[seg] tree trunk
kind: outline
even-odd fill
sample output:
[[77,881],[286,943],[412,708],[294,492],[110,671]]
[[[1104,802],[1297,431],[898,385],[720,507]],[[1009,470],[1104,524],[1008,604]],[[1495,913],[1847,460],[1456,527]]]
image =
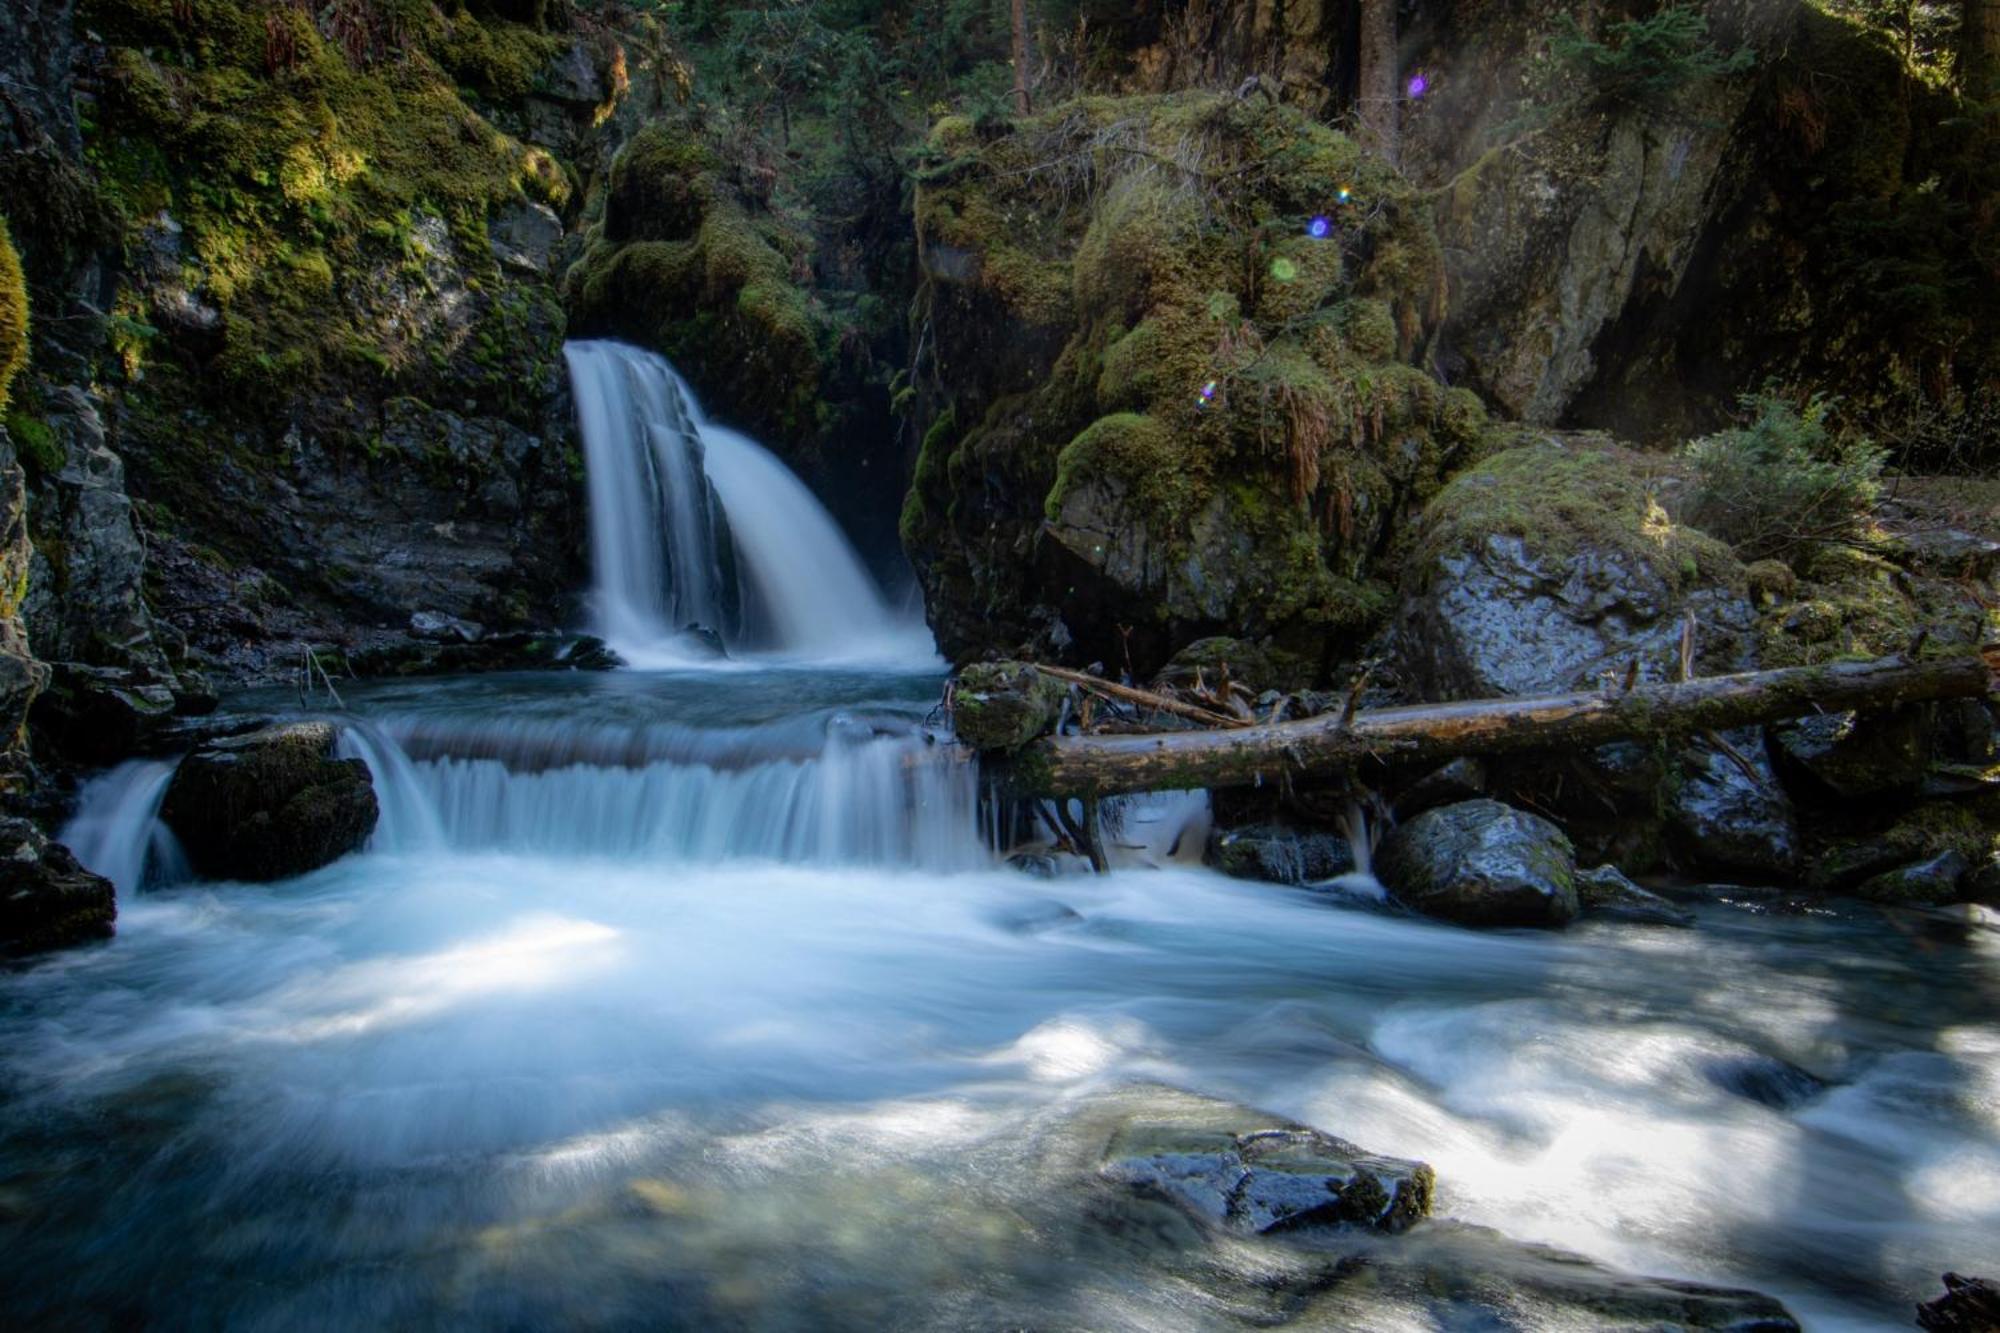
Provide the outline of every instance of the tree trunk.
[[2000,0],[1962,0],[1960,43],[1960,82],[1966,95],[1980,100],[1996,95],[1995,77],[2000,73],[2000,26]]
[[1029,68],[1028,29],[1026,11],[1026,0],[1012,0],[1011,10],[1012,22],[1012,61],[1014,69],[1014,87],[1015,111],[1022,116],[1029,115],[1031,108],[1028,84]]
[[1394,162],[1398,149],[1400,98],[1396,0],[1360,0],[1359,63],[1357,107],[1363,142]]
[[1107,795],[1149,790],[1250,785],[1312,770],[1337,770],[1369,759],[1421,762],[1530,750],[1587,748],[1622,739],[1651,739],[1759,724],[1822,712],[1883,709],[1904,703],[1985,696],[1992,687],[1993,662],[1970,656],[1914,661],[1899,658],[1767,671],[1640,687],[1628,691],[1508,698],[1391,708],[1236,729],[1131,735],[1045,737],[1030,744],[1013,762],[1014,782],[1025,793],[1062,797]]

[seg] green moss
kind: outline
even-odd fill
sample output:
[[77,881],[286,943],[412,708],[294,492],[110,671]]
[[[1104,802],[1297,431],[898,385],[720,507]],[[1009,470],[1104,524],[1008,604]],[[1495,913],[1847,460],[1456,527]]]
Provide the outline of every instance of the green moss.
[[1427,509],[1417,551],[1418,567],[1428,571],[1444,556],[1499,533],[1527,539],[1537,557],[1553,571],[1584,547],[1616,553],[1656,572],[1672,586],[1708,585],[1743,586],[1742,568],[1725,544],[1673,520],[1659,501],[1649,469],[1659,466],[1653,460],[1606,446],[1564,446],[1549,442],[1504,451],[1451,481]]
[[1814,665],[1831,661],[1874,658],[1906,651],[1923,634],[1926,654],[1950,653],[1976,647],[1993,633],[1992,615],[1965,595],[1963,585],[1952,579],[1911,573],[1867,552],[1834,546],[1817,551],[1798,572],[1789,599],[1767,607],[1759,627],[1760,660],[1767,667]]
[[32,471],[45,475],[53,474],[63,466],[64,450],[53,429],[44,422],[17,410],[9,410],[5,417],[6,428],[23,462]]
[[1055,520],[1067,495],[1080,484],[1106,479],[1118,482],[1167,523],[1185,520],[1206,493],[1205,470],[1174,433],[1158,419],[1135,413],[1121,413],[1102,418],[1077,435],[1058,455],[1055,480],[1044,502],[1046,517]]
[[29,308],[22,268],[4,219],[0,217],[0,412],[6,409],[13,379],[26,364],[28,356]]

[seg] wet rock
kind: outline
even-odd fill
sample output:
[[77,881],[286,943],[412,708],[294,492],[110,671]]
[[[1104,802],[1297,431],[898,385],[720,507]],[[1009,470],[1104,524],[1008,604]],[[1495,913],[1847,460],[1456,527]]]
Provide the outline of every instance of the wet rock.
[[1581,908],[1593,915],[1645,924],[1691,927],[1696,923],[1695,915],[1660,896],[1642,888],[1615,867],[1607,864],[1589,870],[1579,869],[1574,877]]
[[410,634],[419,639],[441,642],[477,643],[484,635],[483,627],[474,622],[434,611],[418,611],[410,617]]
[[1786,878],[1797,869],[1799,844],[1795,812],[1777,777],[1758,730],[1742,730],[1723,736],[1735,756],[1707,740],[1692,742],[1680,753],[1681,780],[1669,788],[1666,801],[1668,822],[1684,862],[1707,871]]
[[486,633],[476,642],[430,642],[403,640],[351,653],[347,659],[354,675],[400,677],[434,674],[556,669],[611,670],[626,664],[598,638],[550,632],[518,631],[498,634]]
[[378,807],[368,768],[361,760],[334,758],[336,729],[324,721],[288,724],[217,741],[189,755],[180,765],[166,793],[161,815],[180,840],[194,870],[203,877],[265,881],[305,874],[359,848],[376,825]]
[[1685,617],[1695,616],[1697,668],[1706,675],[1748,666],[1755,617],[1734,558],[1717,542],[1670,522],[1628,461],[1600,441],[1553,439],[1504,453],[1454,480],[1424,512],[1417,551],[1406,575],[1395,639],[1404,674],[1423,698],[1444,699],[1534,694],[1621,681],[1635,662],[1644,681],[1669,680],[1676,671]]
[[1962,897],[1961,886],[1972,870],[1965,857],[1955,850],[1946,850],[1930,858],[1880,873],[1865,880],[1853,889],[1854,896],[1876,902],[1905,905],[1934,905],[1958,901]]
[[1063,683],[1019,662],[977,663],[960,671],[953,694],[952,712],[955,731],[959,739],[978,750],[1013,750],[1051,731],[1058,720],[1068,689]]
[[1371,1155],[1356,1146],[1309,1128],[1222,1103],[1202,1103],[1188,1114],[1160,1120],[1141,1118],[1124,1123],[1112,1138],[1099,1173],[1106,1179],[1169,1202],[1211,1225],[1245,1233],[1264,1234],[1303,1227],[1344,1225],[1398,1233],[1428,1214],[1435,1179],[1431,1168],[1423,1163]]
[[544,69],[537,86],[540,94],[552,100],[583,106],[603,105],[607,98],[607,91],[588,44],[579,37],[553,59]]
[[1918,1306],[1917,1325],[1930,1333],[1993,1333],[2000,1328],[2000,1283],[1985,1279],[1964,1277],[1955,1273],[1945,1273],[1942,1280],[1946,1289],[1945,1294]]
[[1785,771],[1807,789],[1842,800],[1853,801],[1915,790],[1923,780],[1931,760],[1931,720],[1928,710],[1915,707],[1858,716],[1853,713],[1821,714],[1789,722],[1772,730],[1777,756]]
[[1054,853],[1035,851],[1016,852],[1006,858],[1005,863],[1008,868],[1032,878],[1053,879],[1061,873],[1060,863]]
[[1484,763],[1475,757],[1460,757],[1420,778],[1398,795],[1394,803],[1397,817],[1408,819],[1435,807],[1479,798],[1486,795],[1488,775]]
[[691,646],[714,660],[726,659],[728,655],[722,636],[715,630],[705,625],[690,623],[682,631],[684,637]]
[[1808,1102],[1825,1091],[1828,1085],[1802,1068],[1772,1057],[1755,1054],[1714,1057],[1703,1064],[1701,1072],[1708,1081],[1722,1090],[1777,1110],[1789,1110]]
[[0,818],[0,954],[20,954],[111,936],[116,912],[114,887],[109,881],[83,868],[66,846],[48,839],[31,821],[15,817]]
[[1273,688],[1295,688],[1308,683],[1311,672],[1292,654],[1237,638],[1214,636],[1200,639],[1179,650],[1155,678],[1159,684],[1183,687],[1193,686],[1198,678],[1212,690],[1226,681],[1242,684],[1256,695]]
[[83,765],[104,765],[154,749],[157,736],[170,727],[182,710],[174,689],[148,672],[61,662],[51,669],[49,686],[37,699],[31,713],[40,743],[68,761]]
[[597,671],[615,670],[626,665],[625,661],[600,638],[586,635],[570,640],[556,658],[557,662],[574,670]]
[[1490,800],[1476,800],[1431,810],[1393,831],[1382,848],[1376,871],[1395,898],[1422,913],[1467,925],[1561,927],[1579,915],[1573,848],[1562,831],[1546,820]]
[[1345,837],[1327,830],[1303,829],[1275,823],[1264,823],[1218,831],[1207,845],[1205,861],[1232,877],[1292,885],[1322,881],[1353,872],[1357,867],[1352,847]]

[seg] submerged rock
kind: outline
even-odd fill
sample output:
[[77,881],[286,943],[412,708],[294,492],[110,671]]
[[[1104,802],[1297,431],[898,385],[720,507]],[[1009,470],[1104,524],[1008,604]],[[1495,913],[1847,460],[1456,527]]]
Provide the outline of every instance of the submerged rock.
[[1302,829],[1274,823],[1263,823],[1218,832],[1208,843],[1205,860],[1212,866],[1233,877],[1292,885],[1323,881],[1357,870],[1353,847],[1345,837],[1327,830]]
[[1607,864],[1592,869],[1576,871],[1575,882],[1579,901],[1583,909],[1595,915],[1641,923],[1688,927],[1695,925],[1695,915],[1662,897],[1642,888],[1615,867]]
[[1202,1102],[1167,1120],[1132,1119],[1121,1126],[1112,1139],[1100,1171],[1104,1178],[1168,1201],[1210,1225],[1257,1235],[1307,1226],[1345,1225],[1398,1233],[1428,1214],[1434,1183],[1432,1168],[1420,1162],[1371,1155],[1351,1144],[1300,1125],[1227,1104]]
[[48,839],[31,821],[15,817],[0,818],[0,954],[26,953],[111,936],[116,909],[114,888],[110,881],[83,868],[66,846]]
[[2000,1328],[2000,1283],[1980,1278],[1967,1278],[1955,1273],[1945,1273],[1942,1278],[1947,1293],[1918,1307],[1917,1325],[1931,1333],[1992,1333]]
[[335,728],[326,722],[303,722],[218,740],[188,756],[177,770],[162,805],[161,816],[179,838],[194,870],[203,877],[260,881],[276,880],[307,873],[360,848],[374,828],[379,811],[368,768],[361,760],[334,758]]
[[1713,1057],[1702,1066],[1702,1075],[1717,1088],[1776,1110],[1790,1110],[1818,1096],[1827,1089],[1827,1083],[1803,1069],[1773,1057],[1753,1054]]
[[1467,925],[1561,927],[1580,914],[1573,849],[1566,835],[1549,821],[1490,800],[1476,800],[1430,810],[1392,833],[1383,847],[1377,870],[1386,887],[1398,900],[1423,913]]

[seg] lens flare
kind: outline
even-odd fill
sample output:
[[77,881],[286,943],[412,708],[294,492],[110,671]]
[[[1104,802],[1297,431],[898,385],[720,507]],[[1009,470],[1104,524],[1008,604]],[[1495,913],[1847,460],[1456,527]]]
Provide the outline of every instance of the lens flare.
[[1213,403],[1219,386],[1217,381],[1211,379],[1199,390],[1196,405],[1198,410],[1207,408]]
[[[1306,230],[1308,235],[1315,239],[1324,239],[1330,234],[1332,227],[1331,220],[1322,215],[1313,217],[1308,223]],[[1347,193],[1344,189],[1341,193],[1343,203]]]
[[1297,266],[1293,259],[1281,256],[1274,259],[1270,266],[1270,276],[1276,281],[1284,283],[1292,282],[1297,276]]
[[1406,86],[1408,97],[1412,99],[1420,99],[1426,94],[1430,87],[1430,81],[1427,75],[1420,72],[1411,76]]

